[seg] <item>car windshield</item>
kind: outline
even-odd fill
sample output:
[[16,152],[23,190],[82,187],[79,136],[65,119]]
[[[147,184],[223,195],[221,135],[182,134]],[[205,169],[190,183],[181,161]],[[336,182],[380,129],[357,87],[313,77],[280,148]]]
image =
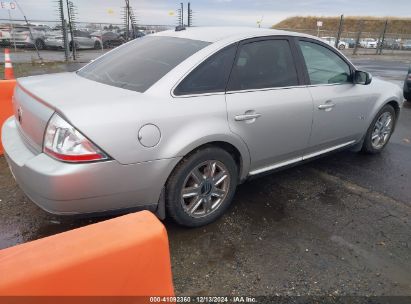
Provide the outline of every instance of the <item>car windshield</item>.
[[77,72],[79,76],[102,83],[109,85],[139,92],[144,92],[166,74],[183,61],[209,44],[209,42],[188,39],[169,37],[147,36],[135,40],[123,46],[116,49],[94,61]]

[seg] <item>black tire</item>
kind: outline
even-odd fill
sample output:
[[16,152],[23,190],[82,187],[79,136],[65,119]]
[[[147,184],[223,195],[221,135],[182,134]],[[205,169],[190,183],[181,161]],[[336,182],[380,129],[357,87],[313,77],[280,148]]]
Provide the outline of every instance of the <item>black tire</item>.
[[101,49],[101,43],[99,41],[95,41],[94,45],[94,49],[96,50]]
[[337,48],[340,50],[344,50],[346,48],[344,44],[342,44]]
[[408,93],[404,92],[404,96],[405,100],[411,103],[411,93]]
[[[364,153],[371,154],[376,154],[381,152],[385,148],[391,137],[395,127],[396,119],[396,114],[394,108],[390,105],[385,105],[376,115],[367,131],[366,135],[365,136],[363,146],[361,151]],[[379,148],[375,148],[372,143],[372,134],[375,128],[376,123],[383,113],[387,113],[386,112],[390,113],[392,115],[393,123],[390,133],[387,140],[383,146]]]
[[[209,224],[219,218],[228,208],[233,198],[238,182],[238,168],[232,156],[224,150],[213,146],[209,146],[195,151],[184,158],[176,167],[170,176],[166,184],[166,191],[165,193],[167,214],[177,223],[183,226],[190,227],[197,227]],[[185,202],[182,198],[181,193],[193,169],[208,161],[216,161],[224,165],[229,178],[225,196],[221,203],[211,212],[201,217],[197,217],[193,216],[186,211],[183,206]],[[201,185],[196,187],[200,189]]]
[[43,40],[39,39],[38,38],[35,42],[35,46],[37,49],[38,50],[44,50],[45,48],[45,42]]

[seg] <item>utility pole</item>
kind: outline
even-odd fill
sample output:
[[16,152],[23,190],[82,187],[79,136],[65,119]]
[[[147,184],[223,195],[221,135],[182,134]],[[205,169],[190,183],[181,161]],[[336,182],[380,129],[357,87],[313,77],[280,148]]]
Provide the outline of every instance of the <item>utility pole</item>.
[[[137,34],[136,35],[137,27],[137,21],[133,10],[131,5],[130,4],[129,0],[125,0],[126,7],[125,5],[124,9],[124,13],[123,17],[125,29],[125,37],[124,37],[127,41],[136,38]],[[131,30],[130,32],[130,28],[131,26]]]
[[178,10],[177,23],[177,27],[182,28],[184,27],[184,7],[183,3],[180,3],[180,8]]
[[188,27],[191,27],[193,22],[192,17],[193,19],[193,11],[192,13],[190,2],[188,2],[188,8],[187,12],[188,14],[188,18],[187,16],[188,21],[187,23]]
[[341,34],[343,29],[344,23],[344,15],[341,15],[339,26],[338,32],[337,34],[337,38],[335,44],[335,46],[338,50],[339,43],[341,38]]
[[385,22],[384,27],[382,34],[382,38],[381,39],[378,47],[377,48],[377,54],[382,55],[385,39],[386,31],[387,33],[388,23],[388,18]]
[[77,58],[77,53],[75,40],[73,26],[74,28],[74,6],[72,2],[68,0],[66,0],[67,9],[69,25],[69,29],[70,33],[71,41],[72,54],[73,60],[76,60]]
[[130,36],[129,27],[130,23],[129,25],[130,16],[129,18],[130,7],[129,0],[125,0],[126,5],[125,8],[124,14],[125,32],[125,37],[124,37],[126,41],[128,41]]
[[184,27],[184,5],[183,3],[179,3],[181,4],[181,26]]
[[62,34],[64,47],[65,61],[68,61],[69,59],[69,50],[68,39],[67,34],[66,21],[64,17],[64,9],[63,0],[58,0],[58,10],[60,17],[61,24],[62,30],[61,28]]

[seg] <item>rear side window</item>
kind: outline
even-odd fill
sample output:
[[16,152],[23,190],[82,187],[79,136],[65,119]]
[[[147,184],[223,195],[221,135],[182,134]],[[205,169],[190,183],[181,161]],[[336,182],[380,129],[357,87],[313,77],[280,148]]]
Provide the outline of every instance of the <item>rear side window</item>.
[[350,66],[339,56],[329,49],[316,43],[301,41],[299,43],[305,60],[311,84],[315,85],[318,84],[328,84],[347,83],[351,82],[351,73]]
[[294,86],[299,84],[298,79],[297,72],[288,40],[276,40],[268,40],[252,42],[242,45],[233,68],[229,85],[229,90],[244,90],[268,88]]
[[171,37],[147,36],[140,39],[137,39],[118,48],[101,57],[78,71],[78,75],[98,82],[117,87],[140,92],[144,92],[166,74],[183,61],[209,44],[209,42]]
[[236,49],[236,45],[231,45],[216,53],[206,60],[185,78],[177,87],[174,92],[175,95],[182,95],[206,93],[219,92],[225,92],[225,90],[229,75],[234,60]]

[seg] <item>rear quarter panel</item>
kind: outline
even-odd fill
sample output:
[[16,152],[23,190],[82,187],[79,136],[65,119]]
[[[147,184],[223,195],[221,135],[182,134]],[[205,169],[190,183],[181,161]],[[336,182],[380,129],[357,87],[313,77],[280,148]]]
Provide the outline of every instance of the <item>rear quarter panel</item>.
[[[229,143],[237,148],[242,156],[243,160],[242,168],[247,170],[249,165],[249,155],[246,145],[240,139],[230,132],[228,127],[225,100],[224,95],[219,95],[190,98],[154,98],[141,94],[136,94],[136,98],[128,97],[114,101],[109,105],[104,102],[100,105],[94,102],[92,107],[66,107],[63,113],[70,122],[113,158],[123,164],[129,164],[184,156],[194,149],[204,144],[215,141],[221,141]],[[161,135],[159,143],[153,147],[145,147],[140,143],[138,136],[140,128],[147,124],[154,124],[160,129]]]

